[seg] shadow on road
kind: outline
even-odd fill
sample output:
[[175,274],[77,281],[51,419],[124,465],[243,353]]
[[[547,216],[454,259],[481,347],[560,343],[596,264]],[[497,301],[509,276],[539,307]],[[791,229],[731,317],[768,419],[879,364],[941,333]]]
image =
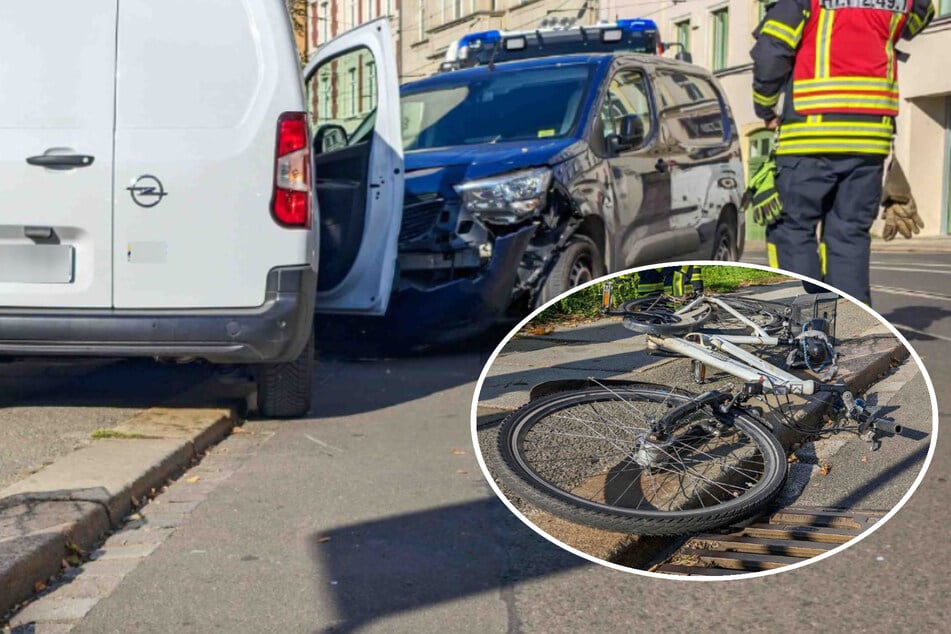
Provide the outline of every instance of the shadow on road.
[[[500,593],[512,616],[514,598],[506,593],[515,583],[559,573],[589,564],[585,561],[541,539],[508,511],[495,497],[478,501],[426,510],[333,529],[311,536],[311,549],[321,579],[329,579],[336,609],[335,623],[326,632],[353,632],[380,618],[486,592]],[[472,629],[473,623],[445,623],[444,630]]]
[[193,394],[190,401],[168,403],[169,399],[201,383],[215,374],[213,366],[198,363],[179,365],[158,363],[151,360],[139,359],[119,361],[101,360],[49,361],[37,359],[29,361],[0,364],[0,407],[45,407],[49,406],[145,408],[155,406],[213,406],[216,395]]
[[951,310],[934,306],[901,306],[881,316],[900,330],[909,341],[930,341],[936,338],[921,332],[906,330],[910,328],[919,331],[927,330],[930,326],[951,316]]

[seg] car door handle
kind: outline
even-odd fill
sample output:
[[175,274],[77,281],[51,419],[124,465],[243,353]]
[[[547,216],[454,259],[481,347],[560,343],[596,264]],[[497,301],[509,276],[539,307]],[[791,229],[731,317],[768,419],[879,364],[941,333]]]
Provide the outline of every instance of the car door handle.
[[77,168],[87,167],[93,164],[95,159],[93,156],[76,154],[70,155],[42,154],[44,155],[33,156],[26,159],[27,164],[55,170],[67,170]]

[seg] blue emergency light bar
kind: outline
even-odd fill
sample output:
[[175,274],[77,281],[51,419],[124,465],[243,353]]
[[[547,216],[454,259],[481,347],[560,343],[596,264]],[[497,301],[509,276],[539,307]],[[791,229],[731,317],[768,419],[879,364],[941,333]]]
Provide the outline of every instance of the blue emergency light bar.
[[515,32],[492,30],[467,34],[450,46],[440,70],[453,70],[464,67],[536,57],[567,54],[627,51],[636,53],[659,54],[663,52],[656,23],[652,19],[620,19],[613,23],[603,23],[586,26],[581,25],[564,28],[549,28]]

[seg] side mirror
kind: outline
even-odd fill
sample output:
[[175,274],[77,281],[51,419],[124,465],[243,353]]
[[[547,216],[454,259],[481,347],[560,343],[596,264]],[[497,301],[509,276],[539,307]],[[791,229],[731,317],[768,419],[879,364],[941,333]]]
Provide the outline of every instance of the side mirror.
[[636,114],[627,114],[620,118],[618,127],[619,129],[618,133],[607,137],[609,148],[615,153],[637,147],[644,143],[645,131],[644,124],[642,118]]
[[692,54],[689,52],[682,50],[675,55],[675,59],[682,61],[686,63],[693,63]]
[[346,146],[348,141],[347,133],[345,128],[338,124],[326,124],[317,129],[314,140],[314,149],[316,154],[330,152]]

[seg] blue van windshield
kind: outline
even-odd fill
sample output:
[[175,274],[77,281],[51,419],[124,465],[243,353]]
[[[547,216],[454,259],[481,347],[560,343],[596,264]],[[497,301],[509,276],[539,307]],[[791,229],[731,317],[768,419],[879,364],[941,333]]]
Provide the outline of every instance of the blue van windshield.
[[475,80],[453,84],[441,84],[437,89],[405,92],[401,100],[403,149],[410,150],[534,139],[567,137],[575,127],[592,70],[587,64],[525,69],[509,72],[498,69],[480,74]]

